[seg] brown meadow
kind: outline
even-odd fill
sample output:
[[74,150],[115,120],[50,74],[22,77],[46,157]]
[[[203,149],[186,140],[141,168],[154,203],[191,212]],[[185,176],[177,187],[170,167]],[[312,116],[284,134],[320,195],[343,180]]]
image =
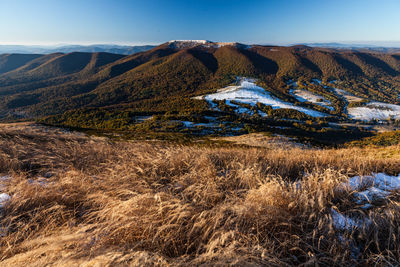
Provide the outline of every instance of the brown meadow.
[[[282,266],[299,265],[400,265],[400,247],[399,234],[400,216],[399,195],[394,191],[384,203],[374,203],[372,208],[365,210],[354,204],[352,190],[339,190],[341,184],[352,176],[383,172],[393,175],[400,174],[400,147],[372,148],[317,149],[280,146],[255,147],[231,145],[180,145],[161,142],[129,141],[116,141],[27,124],[2,125],[0,132],[0,172],[3,176],[0,189],[11,196],[0,211],[0,266],[108,266],[116,266],[237,265],[241,266],[254,265]],[[332,217],[332,210],[345,214],[350,214],[371,222],[361,227],[338,229]]]

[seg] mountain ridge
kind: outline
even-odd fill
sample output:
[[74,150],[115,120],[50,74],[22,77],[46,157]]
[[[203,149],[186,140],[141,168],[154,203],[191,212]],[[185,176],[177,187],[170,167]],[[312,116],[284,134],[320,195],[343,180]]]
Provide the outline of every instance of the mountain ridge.
[[0,45],[0,54],[45,54],[60,53],[83,52],[87,52],[91,53],[100,52],[104,52],[118,54],[129,55],[144,51],[147,51],[157,46],[153,45],[115,45],[106,45],[97,44],[93,45],[72,45],[50,46],[40,46],[18,45]]
[[[3,69],[8,71],[0,74],[0,115],[4,117],[20,114],[27,118],[31,118],[49,115],[60,114],[69,110],[92,107],[97,108],[120,105],[122,109],[128,108],[150,112],[167,112],[169,108],[173,110],[188,109],[206,109],[207,105],[191,99],[191,97],[216,90],[234,82],[237,76],[255,77],[269,92],[289,101],[294,101],[287,88],[287,80],[295,79],[343,80],[346,87],[354,93],[368,95],[372,99],[397,103],[400,66],[400,54],[367,51],[365,52],[324,48],[317,48],[301,45],[288,47],[278,46],[245,45],[237,43],[221,43],[204,40],[192,41],[174,40],[148,50],[130,55],[120,55],[105,53],[88,53],[76,52],[64,54],[60,53],[40,56],[31,56],[33,59]],[[383,83],[388,88],[373,88]],[[11,57],[2,55],[3,58]]]

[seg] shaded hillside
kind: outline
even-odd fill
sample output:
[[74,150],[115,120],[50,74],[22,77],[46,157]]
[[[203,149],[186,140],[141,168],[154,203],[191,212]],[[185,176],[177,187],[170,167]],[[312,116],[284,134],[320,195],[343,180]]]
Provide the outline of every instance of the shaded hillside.
[[26,54],[3,54],[1,55],[0,56],[0,74],[9,72],[18,68],[39,57],[41,57],[41,55],[33,54],[32,55]]
[[45,55],[32,61],[25,65],[17,69],[2,76],[3,80],[7,79],[6,84],[9,85],[14,85],[20,83],[37,81],[60,77],[73,74],[80,72],[86,72],[84,73],[92,72],[105,65],[115,61],[123,57],[122,55],[111,54],[107,53],[85,53],[75,52],[68,54],[55,54]]

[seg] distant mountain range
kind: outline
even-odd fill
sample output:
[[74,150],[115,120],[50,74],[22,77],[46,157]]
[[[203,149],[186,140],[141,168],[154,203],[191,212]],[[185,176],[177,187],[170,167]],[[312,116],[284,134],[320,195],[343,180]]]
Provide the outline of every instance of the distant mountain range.
[[304,45],[312,47],[328,48],[337,49],[346,49],[358,51],[377,51],[389,53],[396,53],[400,52],[400,43],[393,43],[389,45],[384,45],[386,46],[375,44],[349,44],[343,43],[332,42],[328,43],[303,43],[299,45]]
[[75,45],[53,46],[37,46],[15,45],[0,45],[0,54],[18,53],[23,54],[43,54],[60,53],[83,52],[87,52],[91,53],[102,52],[112,53],[116,54],[129,55],[149,50],[156,47],[152,45],[132,46],[110,45],[90,45],[86,46],[82,45]]
[[[44,54],[61,53],[84,52],[91,53],[102,52],[126,55],[131,55],[140,52],[147,51],[157,46],[153,45],[130,46],[122,45],[117,45],[99,44],[97,45],[71,45],[49,46],[27,45],[0,45],[0,54],[10,54],[14,53],[25,54]],[[301,43],[296,45],[302,45],[312,47],[339,49],[346,49],[358,51],[377,51],[391,53],[396,53],[400,52],[400,42],[398,45],[386,46],[367,44],[349,44],[333,42],[328,43]],[[188,40],[183,42],[179,40],[174,40],[169,42],[170,44],[175,45],[191,46],[195,44],[202,44],[205,46],[213,46],[238,45],[245,47],[246,45],[238,43],[220,42],[214,42],[206,40]],[[184,47],[175,47],[179,49]]]

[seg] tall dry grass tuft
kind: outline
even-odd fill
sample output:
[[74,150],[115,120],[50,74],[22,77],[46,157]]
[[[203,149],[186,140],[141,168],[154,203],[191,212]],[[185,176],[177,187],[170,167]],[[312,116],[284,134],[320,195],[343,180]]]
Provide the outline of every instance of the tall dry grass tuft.
[[[374,172],[400,173],[400,155],[396,152],[400,147],[392,147],[385,150],[361,149],[319,150],[294,148],[284,149],[186,146],[162,143],[128,142],[113,142],[40,127],[26,126],[0,129],[0,172],[13,178],[0,180],[2,190],[12,197],[1,209],[0,265],[7,266],[79,265],[85,266],[102,265],[172,266],[179,265],[269,265],[274,266],[297,265],[364,265],[376,262],[381,265],[400,264],[399,235],[399,196],[395,191],[388,200],[366,211],[353,204],[354,193],[340,186],[349,176]],[[336,215],[349,216],[359,224],[349,227],[340,227],[335,220]]]

